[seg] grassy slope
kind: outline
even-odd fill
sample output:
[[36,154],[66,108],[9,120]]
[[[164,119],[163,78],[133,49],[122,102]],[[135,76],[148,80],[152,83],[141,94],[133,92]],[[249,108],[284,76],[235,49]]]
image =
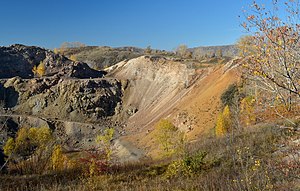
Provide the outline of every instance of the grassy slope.
[[190,176],[186,176],[180,173],[170,178],[166,178],[164,174],[168,160],[159,162],[147,161],[140,163],[122,165],[114,168],[107,174],[89,177],[84,176],[78,171],[69,171],[41,176],[39,175],[11,177],[5,176],[0,176],[1,190],[222,190],[226,191],[247,190],[295,190],[299,189],[299,183],[292,178],[284,175],[280,168],[276,168],[282,159],[273,153],[278,150],[277,144],[281,144],[295,135],[287,130],[280,129],[276,124],[265,125],[249,127],[234,136],[217,139],[213,137],[204,138],[200,141],[190,146],[189,150],[207,152],[208,154],[204,161],[206,163],[199,172]]

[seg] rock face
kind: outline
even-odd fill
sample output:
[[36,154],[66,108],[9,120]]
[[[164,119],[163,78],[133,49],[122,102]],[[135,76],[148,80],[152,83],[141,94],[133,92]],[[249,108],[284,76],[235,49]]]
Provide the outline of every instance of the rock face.
[[[114,115],[114,109],[121,100],[122,95],[120,82],[112,79],[103,79],[106,72],[91,69],[88,65],[82,62],[74,62],[61,55],[55,54],[52,51],[37,47],[20,45],[13,45],[9,47],[0,47],[0,80],[0,106],[5,109],[10,109],[17,114],[22,114],[31,115],[49,118],[55,118],[67,120],[81,120],[86,119],[93,120]],[[44,65],[44,75],[40,77],[35,77],[32,72],[33,66],[37,66],[42,62]]]
[[9,47],[0,47],[0,78],[8,78],[16,76],[19,76],[23,78],[32,78],[33,74],[32,69],[34,65],[39,65],[40,61],[44,60],[46,56],[46,52],[44,49],[36,47],[28,47],[21,45],[13,45]]
[[17,76],[28,79],[29,78],[34,78],[33,68],[38,66],[42,61],[45,68],[44,76],[49,76],[58,75],[61,77],[91,78],[102,77],[106,73],[89,68],[88,65],[82,62],[74,62],[61,55],[55,54],[52,51],[37,47],[33,46],[26,46],[17,44],[9,47],[0,47],[0,78],[11,78]]
[[[122,111],[122,99],[124,88],[122,88],[122,81],[110,78],[104,78],[105,72],[92,69],[85,63],[81,62],[74,62],[61,55],[55,54],[51,51],[39,47],[19,45],[13,45],[9,47],[0,47],[0,129],[2,137],[0,137],[0,146],[7,138],[15,133],[17,129],[23,126],[37,127],[42,126],[48,126],[54,130],[61,139],[63,143],[71,148],[81,148],[93,144],[86,140],[91,140],[105,128],[118,126],[116,122],[111,118],[117,118]],[[45,70],[43,76],[34,76],[32,69],[37,66],[42,62]]]
[[146,126],[152,125],[158,119],[162,118],[164,113],[174,106],[176,103],[186,91],[191,84],[192,78],[195,73],[194,69],[189,68],[184,64],[175,60],[157,56],[142,56],[137,58],[122,62],[108,69],[110,75],[118,79],[126,79],[130,82],[122,86],[127,88],[125,92],[124,91],[123,108],[127,108],[127,113],[131,116],[127,122],[127,126],[135,132],[138,128],[140,129]]
[[113,116],[115,113],[115,109],[121,100],[122,92],[121,83],[114,79],[62,79],[51,77],[52,78],[29,79],[14,78],[7,80],[0,80],[0,86],[3,90],[1,91],[2,97],[2,106],[9,108],[13,108],[14,113],[31,115],[49,118],[54,118],[62,120],[80,121],[83,120],[95,121],[105,117]]

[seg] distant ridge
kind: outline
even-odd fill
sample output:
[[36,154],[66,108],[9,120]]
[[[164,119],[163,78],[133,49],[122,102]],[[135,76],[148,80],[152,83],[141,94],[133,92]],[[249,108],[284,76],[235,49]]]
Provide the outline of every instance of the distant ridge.
[[221,50],[222,53],[222,56],[229,57],[233,57],[238,56],[238,48],[234,45],[225,45],[221,46],[202,46],[193,48],[189,48],[188,50],[194,53],[194,52],[198,52],[196,53],[201,55],[199,56],[206,56],[204,55],[211,56],[218,54]]

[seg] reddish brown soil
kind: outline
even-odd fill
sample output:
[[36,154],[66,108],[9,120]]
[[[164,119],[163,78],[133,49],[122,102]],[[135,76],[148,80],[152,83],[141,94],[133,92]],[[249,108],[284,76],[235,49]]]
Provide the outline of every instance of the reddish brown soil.
[[[126,128],[127,135],[120,138],[130,142],[137,147],[145,149],[150,155],[155,156],[157,152],[157,143],[155,140],[155,134],[154,125],[162,118],[168,118],[180,129],[185,132],[189,140],[198,139],[201,135],[212,133],[220,107],[220,97],[229,85],[238,81],[240,74],[236,66],[231,68],[232,62],[225,65],[216,65],[195,71],[187,69],[186,66],[178,62],[166,60],[151,61],[145,58],[138,58],[125,63],[121,63],[115,73],[116,78],[126,78],[132,80],[131,85],[128,90],[128,96],[125,101],[127,105],[133,105],[138,108],[138,112],[129,118],[128,124]],[[190,82],[186,85],[186,79]]]

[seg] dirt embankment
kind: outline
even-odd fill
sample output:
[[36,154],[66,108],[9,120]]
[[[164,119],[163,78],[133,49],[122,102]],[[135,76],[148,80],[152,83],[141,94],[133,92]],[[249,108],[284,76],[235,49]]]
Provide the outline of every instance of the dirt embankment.
[[[189,140],[198,139],[201,135],[210,133],[213,129],[221,106],[220,99],[221,94],[226,90],[229,85],[238,81],[240,77],[240,73],[237,66],[237,61],[231,61],[224,65],[215,65],[195,71],[195,70],[187,68],[187,65],[175,61],[162,58],[153,58],[142,57],[128,61],[120,63],[112,69],[113,76],[120,79],[126,78],[130,81],[122,104],[132,107],[135,112],[129,119],[126,128],[127,136],[121,138],[133,143],[139,147],[144,148],[149,151],[153,151],[157,146],[155,141],[154,125],[162,118],[168,118],[180,129],[186,133]],[[151,155],[156,152],[150,152]]]

